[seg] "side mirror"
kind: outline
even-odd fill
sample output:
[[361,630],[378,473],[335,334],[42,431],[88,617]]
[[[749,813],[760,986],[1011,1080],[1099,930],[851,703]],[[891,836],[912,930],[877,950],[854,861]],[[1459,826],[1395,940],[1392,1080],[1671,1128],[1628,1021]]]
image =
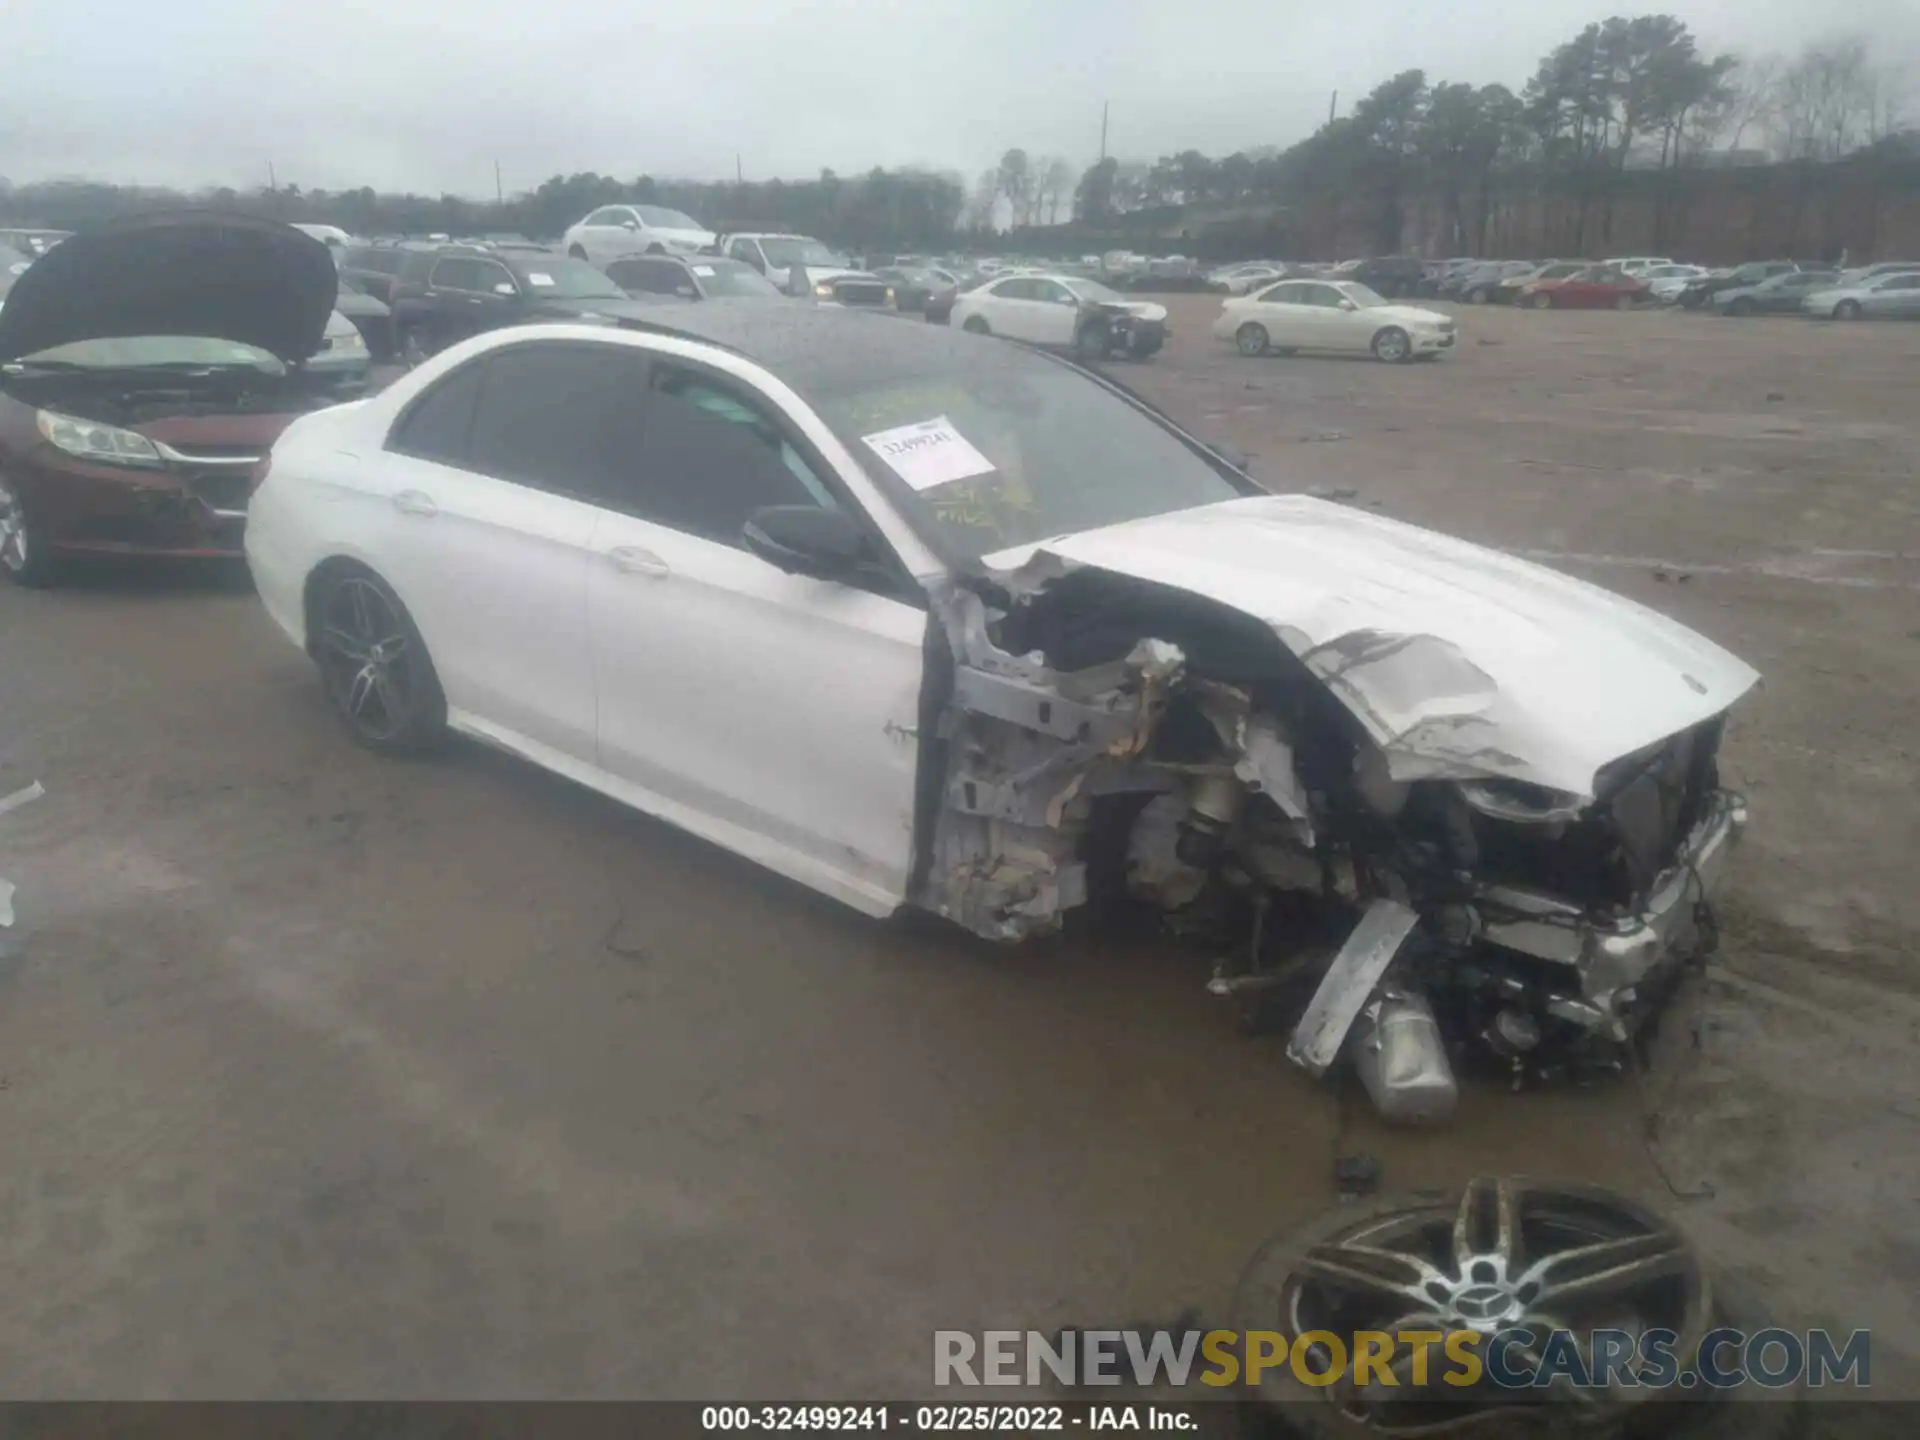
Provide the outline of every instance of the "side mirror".
[[516,297],[518,292],[515,286],[510,282],[502,281],[495,284],[492,288],[494,294],[508,298]]
[[1357,304],[1351,300],[1343,298],[1339,303],[1338,308],[1345,312],[1353,312],[1357,310]]
[[856,570],[868,557],[867,536],[850,517],[840,510],[808,505],[762,507],[751,515],[742,530],[747,549],[783,571],[824,579],[841,579]]
[[638,221],[630,216],[621,220],[621,227],[629,231],[638,231],[640,227]]
[[675,293],[680,296],[691,299],[698,299],[698,293],[691,284],[681,284],[676,287]]

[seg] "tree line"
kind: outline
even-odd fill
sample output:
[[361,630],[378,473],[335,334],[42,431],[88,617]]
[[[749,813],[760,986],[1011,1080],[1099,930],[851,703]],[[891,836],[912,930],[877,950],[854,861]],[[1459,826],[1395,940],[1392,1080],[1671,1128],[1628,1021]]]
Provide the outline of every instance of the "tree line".
[[118,214],[205,202],[295,220],[332,223],[361,234],[521,234],[550,239],[600,204],[646,202],[684,210],[715,229],[792,229],[850,247],[901,250],[1004,243],[1003,231],[1032,246],[1084,244],[1135,219],[1265,206],[1338,213],[1380,254],[1423,243],[1447,254],[1486,253],[1492,217],[1518,197],[1549,195],[1566,208],[1571,251],[1609,234],[1614,202],[1639,171],[1652,171],[1658,233],[1709,165],[1740,161],[1834,164],[1866,153],[1920,161],[1920,138],[1903,124],[1908,82],[1855,37],[1810,44],[1794,56],[1707,55],[1677,17],[1658,14],[1596,21],[1544,57],[1521,89],[1435,80],[1417,68],[1386,79],[1342,115],[1291,147],[1259,146],[1214,159],[1193,149],[1149,161],[1104,157],[1083,172],[1066,159],[1011,148],[970,186],[955,173],[911,168],[790,180],[708,182],[579,173],[553,176],[529,191],[496,201],[276,185],[246,192],[226,187],[197,193],[68,181],[0,188],[0,215],[12,223],[77,228]]

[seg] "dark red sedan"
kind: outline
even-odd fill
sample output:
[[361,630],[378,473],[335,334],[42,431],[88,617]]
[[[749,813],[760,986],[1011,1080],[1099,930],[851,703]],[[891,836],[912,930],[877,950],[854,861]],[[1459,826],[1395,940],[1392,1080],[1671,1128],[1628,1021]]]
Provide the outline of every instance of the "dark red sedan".
[[338,287],[327,247],[279,222],[208,212],[181,212],[120,222],[76,236],[35,261],[15,282],[0,309],[0,570],[19,584],[44,585],[56,581],[64,563],[79,555],[238,556],[253,474],[279,433],[296,415],[330,401],[326,387],[305,377],[300,364],[319,350]]
[[1608,308],[1629,309],[1645,302],[1650,297],[1650,286],[1613,267],[1592,266],[1561,278],[1537,280],[1522,288],[1516,303],[1527,308]]

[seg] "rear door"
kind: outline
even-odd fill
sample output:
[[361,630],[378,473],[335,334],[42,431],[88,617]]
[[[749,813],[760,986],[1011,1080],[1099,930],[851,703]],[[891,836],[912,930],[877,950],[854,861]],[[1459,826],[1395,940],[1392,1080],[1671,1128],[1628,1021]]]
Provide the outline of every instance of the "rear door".
[[1878,282],[1873,290],[1865,299],[1863,307],[1868,314],[1889,318],[1920,318],[1920,274],[1895,274]]
[[1270,344],[1283,348],[1306,348],[1321,346],[1325,341],[1316,327],[1316,317],[1308,300],[1309,282],[1289,281],[1271,287],[1258,294],[1248,316],[1267,330]]
[[886,913],[904,900],[911,863],[923,645],[928,620],[923,593],[906,578],[865,588],[789,575],[747,551],[740,531],[754,511],[765,505],[830,505],[858,513],[829,468],[785,412],[743,379],[688,362],[627,348],[618,362],[645,391],[644,409],[630,404],[620,423],[641,416],[638,439],[625,467],[629,488],[597,525],[587,593],[597,689],[600,765],[648,809],[872,913]]
[[410,609],[427,643],[454,717],[519,748],[537,747],[580,764],[591,764],[595,745],[591,658],[586,636],[586,574],[600,491],[611,482],[595,444],[594,421],[618,400],[594,345],[536,342],[492,351],[452,371],[406,410],[390,435],[382,467],[371,557]]

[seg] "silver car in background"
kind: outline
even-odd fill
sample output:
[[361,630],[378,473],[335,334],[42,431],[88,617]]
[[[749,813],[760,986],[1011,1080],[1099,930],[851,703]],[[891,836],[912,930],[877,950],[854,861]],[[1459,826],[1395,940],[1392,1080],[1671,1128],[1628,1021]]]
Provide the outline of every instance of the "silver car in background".
[[1816,291],[1803,299],[1802,308],[1806,314],[1837,320],[1854,320],[1866,318],[1920,319],[1920,271],[1892,271],[1845,286]]

